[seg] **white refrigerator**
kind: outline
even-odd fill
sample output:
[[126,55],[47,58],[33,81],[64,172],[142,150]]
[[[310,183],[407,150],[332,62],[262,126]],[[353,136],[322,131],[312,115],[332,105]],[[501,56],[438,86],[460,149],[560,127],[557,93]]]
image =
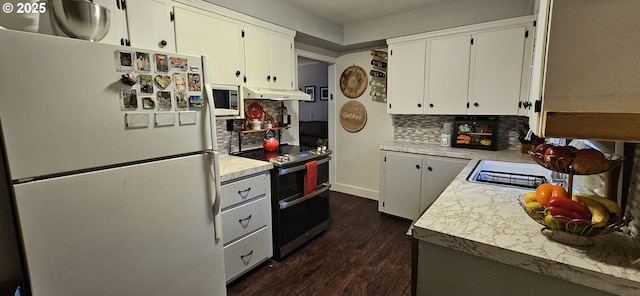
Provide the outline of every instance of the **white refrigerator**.
[[8,173],[9,190],[0,198],[11,198],[17,219],[17,234],[28,284],[33,295],[226,295],[223,247],[220,228],[218,200],[220,187],[215,134],[207,102],[207,70],[202,57],[115,46],[67,38],[4,30],[0,30],[0,120],[5,169]]

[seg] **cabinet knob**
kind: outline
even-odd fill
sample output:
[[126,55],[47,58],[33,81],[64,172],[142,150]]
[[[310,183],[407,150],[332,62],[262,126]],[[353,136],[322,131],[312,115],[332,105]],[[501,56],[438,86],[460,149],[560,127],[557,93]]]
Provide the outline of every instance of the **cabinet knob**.
[[271,76],[269,74],[267,77],[268,82],[269,81],[271,80]]
[[273,78],[273,82],[276,82],[277,78],[275,75]]
[[474,105],[474,107],[479,107],[479,103],[476,102],[472,105]]
[[422,106],[422,104],[418,103],[417,105],[420,109]]
[[427,169],[429,170],[427,171],[433,171],[432,167],[429,166]]
[[239,77],[241,73],[238,69],[238,71],[236,71],[235,76],[238,77]]
[[429,107],[433,108],[434,106],[435,105],[431,103],[430,105],[429,103]]
[[160,47],[163,47],[167,45],[167,41],[163,40],[161,40],[160,43]]
[[420,169],[420,165],[416,164],[416,169]]

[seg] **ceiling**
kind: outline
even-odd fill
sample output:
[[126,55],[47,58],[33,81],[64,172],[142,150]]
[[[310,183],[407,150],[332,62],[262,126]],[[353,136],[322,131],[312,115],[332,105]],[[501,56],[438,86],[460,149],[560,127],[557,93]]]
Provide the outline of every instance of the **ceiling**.
[[453,0],[360,0],[281,0],[292,4],[305,8],[315,14],[340,24],[345,24],[358,22],[394,14],[441,2],[455,1]]

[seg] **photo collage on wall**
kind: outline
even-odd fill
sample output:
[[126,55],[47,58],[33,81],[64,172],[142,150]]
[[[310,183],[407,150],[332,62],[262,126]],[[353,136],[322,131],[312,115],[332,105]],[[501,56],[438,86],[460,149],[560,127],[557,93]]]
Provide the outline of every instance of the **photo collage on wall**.
[[124,72],[122,80],[128,87],[122,88],[120,93],[121,111],[133,111],[137,110],[169,112],[174,111],[185,111],[191,108],[201,108],[204,104],[200,58],[190,62],[188,57],[163,53],[156,53],[141,51],[115,50],[116,71]]

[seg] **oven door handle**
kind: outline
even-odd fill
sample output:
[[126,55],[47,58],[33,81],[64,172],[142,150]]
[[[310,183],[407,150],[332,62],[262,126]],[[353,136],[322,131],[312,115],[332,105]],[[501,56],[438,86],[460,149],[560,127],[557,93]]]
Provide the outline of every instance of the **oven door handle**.
[[[306,165],[300,165],[295,167],[285,168],[279,169],[278,173],[280,176],[299,171],[304,170],[306,170]],[[320,165],[329,162],[329,161],[331,158],[332,157],[327,157],[317,161],[318,163],[316,164]]]
[[296,205],[319,195],[327,191],[331,188],[331,184],[327,183],[323,183],[322,185],[316,188],[316,191],[307,195],[306,195],[299,197],[297,195],[292,197],[286,198],[282,200],[279,201],[279,205],[280,209],[285,209],[292,206]]

